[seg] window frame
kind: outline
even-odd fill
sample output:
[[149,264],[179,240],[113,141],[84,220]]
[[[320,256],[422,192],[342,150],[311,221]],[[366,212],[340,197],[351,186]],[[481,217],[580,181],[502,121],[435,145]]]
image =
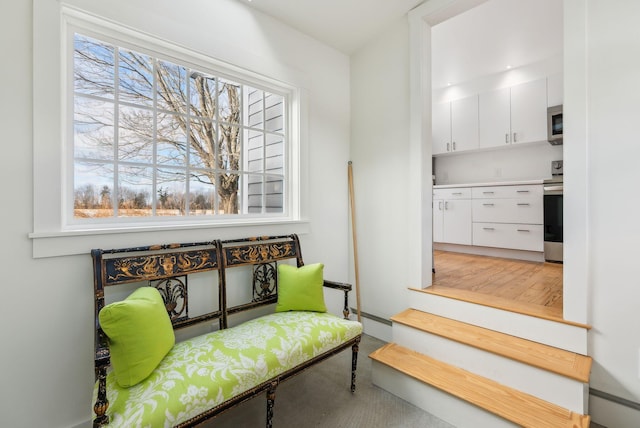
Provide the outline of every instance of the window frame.
[[[284,114],[285,124],[281,133],[284,141],[283,168],[284,202],[281,213],[271,213],[265,212],[253,214],[246,212],[244,208],[237,214],[218,214],[203,216],[198,216],[187,213],[183,216],[166,216],[116,217],[89,219],[76,219],[73,204],[68,200],[64,201],[66,225],[69,230],[101,227],[110,228],[130,224],[151,224],[184,223],[210,221],[214,223],[231,224],[248,220],[268,218],[288,220],[292,209],[288,193],[290,176],[289,171],[292,140],[290,134],[290,119],[294,112],[293,101],[294,88],[268,82],[263,78],[249,80],[246,75],[231,74],[208,59],[207,63],[196,63],[198,59],[178,50],[159,52],[160,48],[129,37],[116,38],[110,34],[95,30],[95,25],[90,29],[72,25],[68,25],[68,68],[65,72],[69,78],[66,96],[67,108],[67,116],[64,120],[67,130],[67,140],[69,156],[65,169],[67,173],[67,194],[71,195],[75,192],[73,171],[76,167],[74,136],[74,103],[76,96],[89,100],[101,98],[81,93],[76,95],[74,73],[74,36],[78,34],[114,46],[116,53],[123,50],[136,52],[150,57],[153,61],[158,60],[172,63],[179,67],[183,67],[210,75],[220,81],[230,81],[242,86],[241,96],[244,102],[248,100],[244,90],[250,87],[263,92],[262,102],[262,113],[266,115],[266,104],[264,96],[266,93],[281,96],[285,102]],[[243,147],[241,168],[237,172],[241,178],[240,195],[240,206],[244,207],[248,195],[244,192],[248,189],[246,181],[250,175],[261,175],[265,178],[263,190],[266,190],[269,173],[265,171],[258,173],[250,171],[246,166],[247,148]],[[234,125],[242,129],[241,137],[243,146],[248,135],[251,132],[261,132],[266,140],[268,135],[279,135],[280,133],[268,130],[264,125],[267,121],[265,116],[262,129],[252,127],[247,121]],[[108,101],[117,106],[116,111],[126,108],[140,108],[128,101],[115,98],[117,81],[114,81],[114,99]],[[153,115],[167,113],[155,104],[142,107]],[[150,169],[160,166],[154,162],[147,165]],[[121,161],[116,157],[113,161],[117,167]],[[262,193],[262,202],[266,204],[266,194]],[[196,168],[192,165],[185,165],[188,170]],[[213,121],[217,124],[221,121],[217,116]],[[186,115],[191,119],[192,114],[188,111]],[[266,145],[262,149],[266,156]],[[249,108],[243,104],[243,119],[244,109]],[[113,129],[117,134],[117,126]]]
[[[307,138],[307,92],[304,88],[306,78],[297,71],[283,66],[270,70],[255,70],[260,61],[251,52],[241,52],[248,60],[237,65],[187,48],[176,42],[171,42],[86,13],[69,6],[57,4],[57,22],[49,18],[45,19],[46,10],[34,11],[34,227],[29,236],[33,242],[33,254],[34,258],[85,253],[95,247],[131,241],[134,236],[143,243],[193,240],[203,240],[203,232],[212,239],[236,236],[240,233],[262,235],[268,226],[267,233],[306,233],[310,227],[305,215],[306,198],[302,196],[308,184],[306,152]],[[73,142],[69,143],[73,136],[73,36],[75,31],[107,42],[123,40],[138,50],[150,45],[166,59],[175,58],[182,65],[191,64],[198,68],[204,66],[218,77],[227,78],[288,97],[288,119],[285,132],[289,138],[285,155],[286,202],[282,214],[234,215],[203,217],[197,216],[158,221],[134,221],[94,224],[71,224],[68,203],[73,197]],[[49,66],[47,71],[38,66],[38,61]],[[52,34],[58,34],[58,39],[51,40]],[[243,56],[235,55],[235,60]]]

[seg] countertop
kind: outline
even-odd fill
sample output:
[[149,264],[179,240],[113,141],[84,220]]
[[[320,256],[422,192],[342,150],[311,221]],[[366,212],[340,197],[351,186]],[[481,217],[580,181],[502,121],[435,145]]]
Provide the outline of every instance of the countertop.
[[530,185],[543,184],[544,179],[538,179],[534,180],[507,181],[486,182],[470,183],[449,184],[437,185],[432,186],[435,189],[460,188],[463,187],[476,187],[495,186],[518,185]]

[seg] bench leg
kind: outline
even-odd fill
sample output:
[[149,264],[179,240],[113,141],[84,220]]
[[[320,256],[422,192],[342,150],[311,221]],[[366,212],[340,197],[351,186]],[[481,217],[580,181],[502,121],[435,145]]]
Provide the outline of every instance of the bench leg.
[[355,384],[356,378],[357,358],[358,356],[360,339],[358,339],[358,340],[352,347],[352,361],[351,384],[351,393],[355,392],[356,386]]
[[266,428],[272,428],[273,424],[273,413],[275,398],[275,391],[277,386],[277,382],[272,382],[267,392],[267,411]]
[[96,401],[94,405],[94,413],[97,415],[93,422],[93,427],[101,427],[109,424],[109,417],[105,414],[109,406],[109,402],[107,398],[106,389],[106,367],[101,367],[95,369],[98,380],[98,392]]

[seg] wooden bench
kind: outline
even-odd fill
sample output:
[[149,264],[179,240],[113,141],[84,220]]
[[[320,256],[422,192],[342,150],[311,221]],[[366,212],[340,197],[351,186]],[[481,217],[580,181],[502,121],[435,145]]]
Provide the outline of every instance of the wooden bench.
[[[349,320],[348,294],[351,285],[322,280],[323,286],[344,292],[344,319],[322,311],[283,310],[278,301],[278,273],[285,265],[296,274],[304,266],[298,236],[284,236],[152,246],[106,250],[92,249],[95,305],[95,351],[94,426],[194,426],[265,391],[267,402],[266,427],[272,427],[275,391],[280,382],[327,358],[348,348],[352,348],[351,391],[355,391],[355,381],[358,347],[362,332],[362,324]],[[110,330],[113,320],[120,323],[116,310],[131,311],[131,302],[150,308],[159,307],[162,318],[166,309],[169,334],[184,334],[186,339],[164,344],[168,351],[146,377],[123,387],[120,383],[126,378],[118,370],[124,366],[120,347],[130,337],[120,337]],[[139,340],[134,337],[133,344],[155,349],[155,341],[167,336],[164,320],[145,326],[153,332]],[[142,324],[149,323],[152,317],[140,316]],[[157,304],[149,297],[161,295]],[[134,300],[140,289],[145,295]],[[133,313],[139,315],[143,309],[135,309]],[[149,346],[143,340],[153,341]],[[127,330],[127,334],[139,332]]]

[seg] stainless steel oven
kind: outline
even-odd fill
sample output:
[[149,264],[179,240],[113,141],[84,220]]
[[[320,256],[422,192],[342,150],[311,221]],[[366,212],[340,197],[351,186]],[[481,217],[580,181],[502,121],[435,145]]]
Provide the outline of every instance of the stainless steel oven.
[[549,180],[545,180],[543,185],[544,191],[544,256],[546,261],[561,263],[563,262],[563,180],[562,175],[558,175]]

